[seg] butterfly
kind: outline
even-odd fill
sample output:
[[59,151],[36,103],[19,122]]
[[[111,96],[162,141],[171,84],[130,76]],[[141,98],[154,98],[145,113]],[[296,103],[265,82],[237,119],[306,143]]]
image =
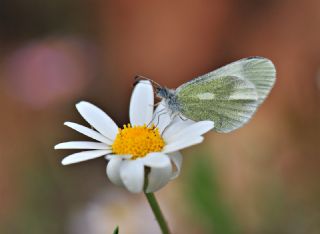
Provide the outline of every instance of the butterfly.
[[160,99],[171,116],[179,116],[196,121],[209,120],[213,121],[215,126],[213,130],[224,133],[228,133],[241,127],[248,122],[261,104],[266,98],[274,85],[276,78],[276,72],[274,64],[268,59],[261,57],[249,57],[234,62],[201,76],[181,85],[176,89],[171,89],[161,86],[154,81],[150,80],[155,86],[155,94]]

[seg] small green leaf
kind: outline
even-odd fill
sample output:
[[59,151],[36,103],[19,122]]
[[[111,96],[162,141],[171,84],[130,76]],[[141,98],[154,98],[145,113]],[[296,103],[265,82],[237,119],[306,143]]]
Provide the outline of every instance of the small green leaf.
[[119,234],[119,226],[118,226],[114,229],[113,234]]

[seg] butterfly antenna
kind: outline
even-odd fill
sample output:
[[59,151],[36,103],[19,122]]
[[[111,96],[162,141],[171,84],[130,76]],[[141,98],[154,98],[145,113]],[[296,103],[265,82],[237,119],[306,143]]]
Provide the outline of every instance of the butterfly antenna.
[[135,81],[133,85],[134,87],[139,81],[143,80],[147,80],[151,82],[153,84],[151,85],[157,88],[161,88],[162,86],[156,82],[151,79],[140,75],[136,75],[134,78]]

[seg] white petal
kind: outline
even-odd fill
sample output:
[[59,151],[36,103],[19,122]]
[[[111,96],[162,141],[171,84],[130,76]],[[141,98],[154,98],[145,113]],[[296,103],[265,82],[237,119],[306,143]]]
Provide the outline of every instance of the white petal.
[[123,164],[123,159],[118,157],[119,158],[114,157],[108,162],[106,170],[107,175],[111,182],[117,185],[122,186],[123,186],[123,184],[120,175],[120,169],[122,162]]
[[170,164],[170,160],[166,154],[159,152],[153,152],[155,153],[150,153],[146,156],[142,158],[141,159],[144,165],[146,166],[153,167],[158,167],[156,168],[162,167],[166,167]]
[[114,121],[104,112],[100,109],[92,104],[84,101],[80,101],[76,106],[77,109],[83,118],[98,131],[105,136],[110,139],[113,140],[116,136],[118,132],[118,128]]
[[189,147],[193,145],[198,144],[202,142],[204,138],[200,136],[196,137],[194,137],[177,141],[170,143],[164,147],[163,151],[161,152],[165,153],[169,153],[177,151],[182,149],[185,148]]
[[81,141],[69,141],[71,142],[66,142],[58,144],[53,148],[58,149],[110,149],[110,146],[106,145],[107,144],[97,142]]
[[144,167],[140,160],[126,160],[122,162],[120,169],[120,176],[122,180],[123,183],[128,190],[133,193],[137,193],[142,192],[144,183]]
[[158,168],[156,167],[152,167],[148,175],[148,184],[146,190],[147,193],[154,192],[158,190],[167,184],[170,179],[172,175],[172,166],[173,165],[169,164],[165,167]]
[[159,130],[161,134],[163,131],[170,123],[172,121],[169,110],[165,107],[164,101],[161,101],[157,108],[156,109],[154,113],[153,120],[154,121],[152,121]]
[[114,158],[116,158],[129,159],[133,156],[129,155],[124,155],[110,154],[111,155],[107,155],[106,154],[105,159],[110,160]]
[[[166,139],[170,136],[175,134],[185,128],[195,123],[195,122],[189,119],[183,119],[183,120],[178,116],[176,116],[168,128],[167,127],[163,133],[163,137]],[[184,118],[183,116],[182,118]]]
[[166,142],[170,142],[174,141],[181,140],[186,137],[191,137],[200,136],[205,133],[209,131],[214,127],[214,123],[211,121],[201,121],[190,125],[182,129],[176,133],[169,136],[167,136],[166,140],[165,138]]
[[145,81],[140,81],[135,87],[132,94],[130,104],[129,117],[130,115],[130,123],[133,125],[141,125],[148,124],[152,119],[154,104],[154,98],[153,89],[151,84],[150,81],[147,81],[143,80]]
[[178,151],[176,152],[170,153],[169,156],[170,158],[174,164],[176,168],[176,169],[172,174],[171,178],[170,179],[172,180],[178,177],[180,173],[181,168],[183,160],[182,154]]
[[91,138],[96,140],[107,144],[110,145],[112,144],[112,141],[108,139],[101,134],[91,129],[81,125],[74,123],[70,122],[66,122],[63,124]]
[[93,150],[89,151],[84,151],[72,154],[66,157],[62,160],[62,164],[65,165],[67,165],[84,161],[100,157],[105,155],[112,152],[110,151],[112,150]]

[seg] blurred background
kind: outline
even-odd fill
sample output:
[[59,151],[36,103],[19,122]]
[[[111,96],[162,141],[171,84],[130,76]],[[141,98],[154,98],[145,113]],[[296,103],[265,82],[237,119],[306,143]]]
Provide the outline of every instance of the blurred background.
[[0,137],[0,234],[94,234],[111,233],[116,225],[120,225],[120,233],[140,234],[161,233],[143,195],[134,195],[110,183],[105,174],[106,161],[102,158],[66,167],[61,166],[60,161],[70,151],[54,151],[53,146],[62,141],[88,139],[62,125],[67,120],[85,124],[73,106],[80,100],[87,100],[99,106],[121,125],[128,122],[128,106],[134,75],[139,74],[149,77],[167,87],[174,88],[189,80],[240,58],[259,55],[271,59],[277,67],[277,82],[269,97],[256,114],[251,122],[243,128],[229,134],[208,133],[204,144],[183,151],[184,163],[181,176],[156,193],[173,233],[260,234],[320,234],[320,105],[320,2],[316,0],[269,0],[237,0],[159,1],[47,0],[0,0],[0,100],[1,106],[0,125],[2,133]]

